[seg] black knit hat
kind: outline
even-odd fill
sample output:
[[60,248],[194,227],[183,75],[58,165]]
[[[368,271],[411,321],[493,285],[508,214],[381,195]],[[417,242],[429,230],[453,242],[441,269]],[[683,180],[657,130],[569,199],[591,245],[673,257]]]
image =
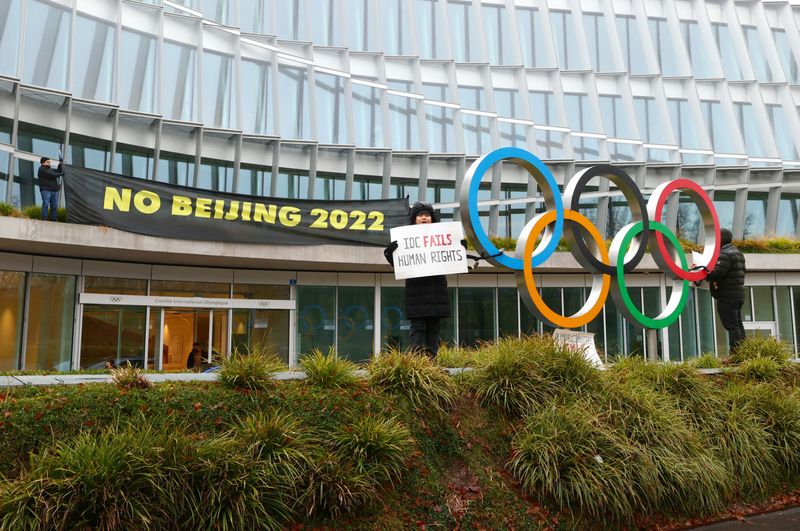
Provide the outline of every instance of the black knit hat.
[[733,239],[731,231],[726,228],[721,228],[720,231],[720,237],[721,241],[720,243],[721,245],[725,245],[731,243]]
[[431,216],[433,223],[438,221],[435,211],[433,207],[430,203],[417,201],[411,206],[409,216],[410,224],[415,224],[416,218],[420,213],[424,212],[428,212]]

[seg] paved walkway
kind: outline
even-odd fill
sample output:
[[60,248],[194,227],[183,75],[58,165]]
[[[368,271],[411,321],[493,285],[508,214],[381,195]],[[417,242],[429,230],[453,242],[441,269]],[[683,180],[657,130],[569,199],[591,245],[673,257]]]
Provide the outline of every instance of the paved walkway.
[[703,531],[793,531],[800,530],[800,507],[743,518],[743,520],[732,520],[694,528]]

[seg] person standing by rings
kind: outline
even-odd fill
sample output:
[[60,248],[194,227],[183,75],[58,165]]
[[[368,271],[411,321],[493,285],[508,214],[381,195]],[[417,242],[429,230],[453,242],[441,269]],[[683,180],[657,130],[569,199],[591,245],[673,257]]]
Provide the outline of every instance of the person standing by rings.
[[741,312],[745,297],[745,289],[744,284],[746,272],[746,264],[744,255],[733,243],[732,232],[723,227],[720,231],[721,248],[717,262],[713,270],[707,276],[712,297],[716,299],[718,315],[729,336],[730,353],[734,352],[745,336]]
[[41,219],[53,221],[57,221],[57,213],[59,193],[61,186],[59,178],[63,176],[61,161],[56,168],[53,168],[51,159],[47,157],[41,157],[40,162],[41,164],[37,173],[38,182],[42,200]]
[[[440,337],[440,320],[451,316],[450,300],[446,277],[441,275],[410,278],[405,280],[405,317],[411,321],[410,340],[410,349],[425,354],[434,358],[438,352]],[[438,221],[434,208],[429,202],[416,202],[411,206],[409,220],[411,225],[433,223]],[[384,249],[384,257],[394,267],[393,253],[398,247],[398,241],[393,241]]]

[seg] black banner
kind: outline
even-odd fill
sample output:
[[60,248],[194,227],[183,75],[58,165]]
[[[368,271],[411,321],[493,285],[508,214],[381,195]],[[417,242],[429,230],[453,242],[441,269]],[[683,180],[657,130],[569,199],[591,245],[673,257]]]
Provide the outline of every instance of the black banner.
[[353,201],[329,201],[259,197],[204,190],[144,180],[64,165],[64,186],[68,222],[107,226],[135,233],[180,239],[251,243],[308,245],[329,244],[347,244],[386,245],[389,240],[389,229],[408,224],[408,199]]

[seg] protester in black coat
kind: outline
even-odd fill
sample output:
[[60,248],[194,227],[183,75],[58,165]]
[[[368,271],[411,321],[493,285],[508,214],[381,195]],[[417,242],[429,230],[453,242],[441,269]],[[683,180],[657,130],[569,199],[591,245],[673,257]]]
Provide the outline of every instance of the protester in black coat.
[[732,242],[732,233],[727,229],[722,228],[720,232],[722,245],[717,263],[707,278],[710,284],[711,296],[717,300],[717,310],[721,321],[729,336],[730,352],[733,352],[745,336],[741,311],[745,297],[745,290],[744,283],[746,272],[745,257]]
[[[410,340],[410,348],[433,357],[437,354],[439,346],[440,319],[451,316],[450,298],[447,286],[447,281],[444,275],[410,278],[405,280],[405,294],[406,318],[411,321]],[[416,202],[412,206],[410,212],[410,224],[433,223],[438,221],[435,211],[430,203]],[[399,245],[394,241],[385,248],[384,255],[388,262],[394,266],[393,253]]]
[[63,174],[60,163],[56,168],[52,168],[52,161],[47,157],[43,157],[39,160],[41,164],[38,170],[37,175],[42,202],[41,219],[55,221],[57,220],[57,212],[59,191],[61,187],[59,179]]

